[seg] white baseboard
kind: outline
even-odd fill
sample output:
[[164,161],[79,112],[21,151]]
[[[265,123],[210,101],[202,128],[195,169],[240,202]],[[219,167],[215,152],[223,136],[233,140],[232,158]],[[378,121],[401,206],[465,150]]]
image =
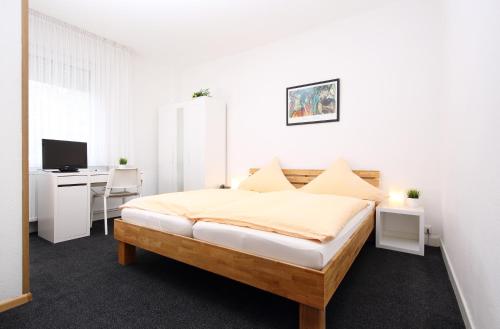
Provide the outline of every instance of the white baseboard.
[[455,294],[460,310],[464,323],[467,329],[475,329],[470,315],[470,311],[465,300],[463,293],[456,279],[455,272],[451,263],[448,256],[445,245],[442,238],[440,242],[442,254],[447,271]]
[[428,239],[428,241],[427,245],[434,247],[440,247],[441,245],[441,239],[439,235],[437,235],[431,234]]

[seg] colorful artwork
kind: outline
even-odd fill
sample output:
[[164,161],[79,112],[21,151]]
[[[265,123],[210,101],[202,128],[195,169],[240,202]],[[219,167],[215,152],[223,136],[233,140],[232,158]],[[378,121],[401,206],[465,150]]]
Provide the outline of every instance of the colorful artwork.
[[287,125],[308,124],[313,123],[339,121],[339,79],[319,82],[287,88]]

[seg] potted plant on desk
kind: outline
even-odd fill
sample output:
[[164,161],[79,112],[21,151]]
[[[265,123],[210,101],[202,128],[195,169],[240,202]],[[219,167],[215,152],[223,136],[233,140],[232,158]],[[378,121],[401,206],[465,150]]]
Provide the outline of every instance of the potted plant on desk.
[[125,158],[123,157],[119,159],[119,164],[118,168],[121,169],[127,168],[126,167],[126,166],[128,162],[127,158]]
[[407,192],[407,198],[406,203],[409,207],[414,208],[416,208],[420,206],[420,198],[419,200],[420,195],[420,191],[415,189],[409,189]]

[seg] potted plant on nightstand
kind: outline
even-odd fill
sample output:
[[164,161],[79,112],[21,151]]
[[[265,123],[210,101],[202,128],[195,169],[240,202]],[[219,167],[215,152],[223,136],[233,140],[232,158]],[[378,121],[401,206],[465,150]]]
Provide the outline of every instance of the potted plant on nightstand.
[[407,196],[406,203],[409,207],[414,208],[416,208],[420,206],[421,205],[419,197],[420,197],[420,191],[415,189],[409,189],[407,192]]
[[123,157],[119,159],[119,168],[121,169],[126,168],[126,166],[128,162],[127,158],[125,158]]

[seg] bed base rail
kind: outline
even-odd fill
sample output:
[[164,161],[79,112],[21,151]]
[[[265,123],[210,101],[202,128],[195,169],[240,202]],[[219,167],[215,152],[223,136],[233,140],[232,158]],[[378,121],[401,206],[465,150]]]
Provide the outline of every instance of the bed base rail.
[[132,263],[135,259],[135,252],[138,247],[243,283],[295,301],[299,303],[300,329],[325,329],[325,308],[374,228],[374,214],[372,210],[362,222],[357,229],[329,263],[321,270],[317,270],[299,266],[251,254],[191,238],[160,231],[126,222],[120,219],[115,219],[114,226],[114,236],[118,243],[118,260],[120,264],[125,265]]

